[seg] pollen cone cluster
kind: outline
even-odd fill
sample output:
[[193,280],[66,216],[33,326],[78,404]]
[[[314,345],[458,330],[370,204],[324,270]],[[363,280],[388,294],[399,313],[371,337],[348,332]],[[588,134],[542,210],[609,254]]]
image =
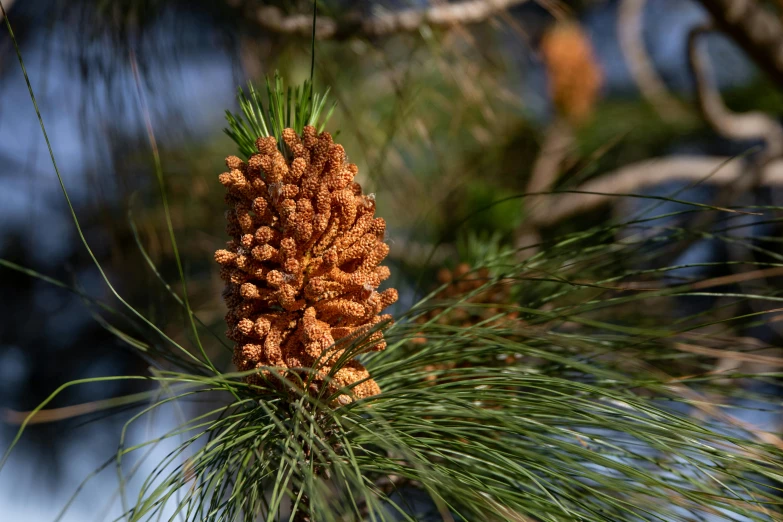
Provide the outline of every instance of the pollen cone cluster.
[[[359,398],[377,395],[381,390],[358,361],[351,360],[326,379],[346,349],[355,350],[357,339],[362,342],[363,350],[382,350],[386,346],[380,329],[367,336],[376,324],[391,319],[380,312],[398,299],[395,288],[378,292],[377,287],[390,276],[389,268],[380,265],[390,249],[384,242],[385,220],[375,217],[375,201],[373,195],[363,195],[361,186],[353,180],[358,171],[356,165],[347,163],[343,146],[334,143],[328,133],[317,134],[315,128],[307,126],[299,137],[293,129],[285,129],[283,137],[290,160],[279,151],[275,137],[263,137],[256,141],[257,152],[245,162],[231,155],[226,161],[229,171],[220,175],[219,180],[227,189],[227,232],[233,238],[215,257],[226,285],[223,296],[227,306],[228,337],[235,342],[234,362],[240,371],[275,366],[281,374],[299,373],[303,379],[312,367],[316,390],[325,384],[330,392],[362,381],[352,389]],[[264,370],[249,378],[250,383],[261,384],[270,373]],[[349,399],[343,394],[341,403]]]

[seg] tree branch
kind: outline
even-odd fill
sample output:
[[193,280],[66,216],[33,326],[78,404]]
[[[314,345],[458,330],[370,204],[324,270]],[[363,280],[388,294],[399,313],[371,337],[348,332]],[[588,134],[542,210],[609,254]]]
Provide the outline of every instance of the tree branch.
[[[318,16],[316,24],[316,37],[320,39],[344,39],[356,36],[373,37],[387,36],[392,34],[415,31],[424,25],[445,28],[482,22],[516,5],[523,4],[529,0],[470,0],[459,3],[434,5],[426,9],[408,9],[392,12],[369,18],[363,18],[356,13],[339,19]],[[256,18],[263,28],[279,33],[310,37],[312,33],[312,16],[308,14],[285,15],[279,8],[272,6],[265,6],[258,9]]]
[[[585,183],[577,188],[575,193],[552,193],[550,203],[540,210],[531,212],[530,218],[536,226],[550,226],[571,217],[611,202],[624,195],[639,193],[641,189],[668,181],[677,180],[694,182],[703,182],[722,186],[737,182],[746,172],[746,166],[742,161],[728,157],[715,157],[682,156],[647,160],[629,165]],[[774,160],[762,168],[760,185],[783,187],[783,160]]]
[[712,16],[717,26],[733,38],[754,61],[779,87],[783,88],[783,24],[778,17],[755,0],[698,0],[702,5]]
[[777,121],[762,112],[756,111],[739,114],[731,112],[725,105],[717,88],[713,83],[710,65],[705,53],[701,52],[698,45],[700,37],[713,30],[711,26],[701,26],[691,30],[688,37],[688,57],[691,70],[696,84],[699,107],[705,119],[715,130],[728,139],[741,140],[762,140],[767,144],[764,153],[765,158],[771,158],[783,155],[783,129]]

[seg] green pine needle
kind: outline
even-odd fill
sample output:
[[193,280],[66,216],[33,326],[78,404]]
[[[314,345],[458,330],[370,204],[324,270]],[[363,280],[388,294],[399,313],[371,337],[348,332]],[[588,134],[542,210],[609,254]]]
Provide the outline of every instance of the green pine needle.
[[242,156],[246,159],[256,152],[255,142],[260,137],[274,136],[282,153],[287,154],[281,132],[286,128],[292,128],[300,135],[306,125],[315,126],[321,133],[336,107],[336,102],[327,109],[328,88],[322,93],[315,92],[312,81],[306,79],[303,84],[293,87],[285,86],[280,74],[276,72],[272,81],[267,76],[266,83],[266,99],[253,84],[249,82],[247,95],[240,86],[237,97],[240,107],[240,115],[226,110],[226,117],[229,127],[224,130],[236,143]]

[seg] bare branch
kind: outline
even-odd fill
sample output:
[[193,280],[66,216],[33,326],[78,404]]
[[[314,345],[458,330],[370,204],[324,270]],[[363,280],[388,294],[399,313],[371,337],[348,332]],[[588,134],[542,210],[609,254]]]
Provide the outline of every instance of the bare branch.
[[[682,156],[647,160],[629,165],[590,181],[578,187],[574,193],[553,194],[549,203],[541,210],[532,212],[530,217],[536,226],[550,226],[571,217],[609,203],[623,195],[639,193],[643,188],[674,180],[709,183],[723,186],[737,182],[746,172],[746,166],[742,161],[728,157],[697,157]],[[760,184],[770,186],[783,187],[783,160],[773,160],[762,168]]]
[[711,26],[704,26],[691,29],[688,39],[688,58],[697,88],[697,92],[700,110],[707,121],[715,130],[728,139],[745,140],[759,139],[765,141],[767,147],[764,154],[768,158],[783,156],[783,129],[778,122],[764,113],[755,111],[741,114],[731,112],[725,105],[717,88],[713,83],[709,62],[705,52],[700,52],[699,45],[700,37],[711,31]]
[[[542,145],[533,167],[530,179],[527,185],[526,193],[537,194],[525,199],[525,207],[530,214],[547,214],[546,210],[550,204],[550,198],[545,194],[541,194],[552,190],[561,172],[562,165],[574,143],[573,130],[565,120],[557,118],[546,131]],[[531,223],[525,221],[516,233],[515,242],[519,258],[523,259],[534,255],[538,250],[535,246],[542,242],[539,233]]]
[[670,121],[675,119],[684,112],[679,102],[670,95],[665,84],[654,68],[644,46],[643,35],[643,14],[646,0],[623,0],[619,5],[617,26],[619,45],[627,66],[634,80],[642,95],[653,107],[663,120]]
[[755,0],[698,0],[711,14],[718,28],[725,32],[735,40],[756,63],[779,87],[783,87],[783,24],[779,18]]
[[[424,26],[447,28],[455,26],[482,22],[516,5],[523,4],[529,0],[471,0],[453,4],[438,4],[425,9],[408,9],[392,12],[369,18],[365,18],[355,15],[339,19],[319,17],[316,24],[316,37],[320,39],[343,39],[355,36],[373,37],[386,36],[397,33],[414,31]],[[286,15],[278,7],[266,6],[258,9],[256,18],[261,26],[273,32],[309,37],[312,33],[312,16],[308,14]]]
[[[566,122],[558,118],[550,126],[545,133],[542,145],[533,167],[530,179],[527,186],[527,192],[532,193],[545,192],[551,190],[559,177],[562,164],[574,143],[574,138],[572,129]],[[533,205],[529,201],[528,206]]]

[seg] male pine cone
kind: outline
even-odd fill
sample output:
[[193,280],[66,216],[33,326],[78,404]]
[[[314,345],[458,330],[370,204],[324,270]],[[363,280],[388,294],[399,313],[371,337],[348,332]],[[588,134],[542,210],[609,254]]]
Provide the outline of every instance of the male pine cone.
[[[380,390],[365,368],[356,360],[350,360],[332,374],[332,368],[354,341],[361,340],[365,350],[382,350],[386,347],[381,330],[365,335],[377,324],[391,319],[389,315],[379,315],[382,310],[397,300],[397,291],[391,288],[379,293],[376,288],[390,275],[389,268],[379,265],[390,249],[384,242],[385,220],[374,217],[375,201],[373,195],[363,195],[361,186],[353,180],[358,171],[356,165],[347,163],[344,147],[333,143],[330,133],[317,134],[315,127],[306,126],[301,137],[291,128],[283,130],[282,136],[290,156],[290,161],[279,151],[275,137],[261,137],[256,142],[257,152],[246,163],[233,155],[225,159],[230,172],[220,174],[219,180],[227,189],[227,232],[233,239],[214,255],[221,268],[221,277],[226,283],[223,295],[227,308],[228,337],[235,342],[234,361],[240,371],[276,366],[282,375],[290,368],[304,379],[309,368],[313,369],[311,380],[318,390],[325,383],[329,392],[352,386],[353,394],[360,398],[376,395]],[[271,373],[262,370],[247,379],[254,384],[262,384]],[[350,399],[345,395],[340,395],[341,403]]]

